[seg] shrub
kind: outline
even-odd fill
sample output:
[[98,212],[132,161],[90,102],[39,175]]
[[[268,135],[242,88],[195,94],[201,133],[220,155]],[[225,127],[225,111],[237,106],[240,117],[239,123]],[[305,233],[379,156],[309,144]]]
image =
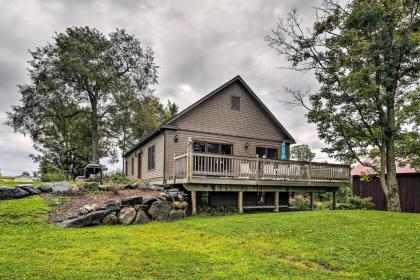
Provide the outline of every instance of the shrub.
[[62,171],[58,171],[56,172],[51,172],[43,174],[42,173],[41,180],[44,182],[55,182],[64,181],[67,179],[65,173]]
[[109,184],[122,184],[120,185],[128,184],[132,182],[132,180],[126,176],[123,172],[119,171],[115,171],[113,172],[108,172],[104,174],[103,181]]
[[315,202],[314,204],[314,208],[318,210],[332,209],[332,205],[331,201],[325,201],[323,202]]
[[355,208],[352,209],[369,209],[367,210],[373,209],[375,205],[374,206],[373,198],[371,197],[365,198],[361,198],[357,196],[354,196],[349,199],[349,203]]
[[290,199],[290,206],[293,207],[298,210],[309,210],[310,208],[310,203],[309,198],[305,198],[304,196],[300,195],[294,195],[296,196],[292,199]]
[[236,214],[238,213],[238,209],[237,207],[227,206],[219,206],[215,207],[203,206],[199,206],[197,210],[199,215],[207,216],[205,215],[214,216],[222,216]]
[[57,196],[59,197],[53,197],[51,200],[51,205],[56,206],[58,206],[69,203],[70,201],[69,197],[61,196]]

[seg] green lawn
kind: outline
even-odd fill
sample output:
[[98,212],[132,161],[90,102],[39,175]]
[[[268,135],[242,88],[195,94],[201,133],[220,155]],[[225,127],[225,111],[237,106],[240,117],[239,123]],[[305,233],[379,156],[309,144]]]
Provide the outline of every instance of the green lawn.
[[104,226],[80,229],[60,229],[46,223],[46,216],[49,210],[42,198],[36,196],[19,200],[0,201],[0,279],[291,279],[420,279],[420,215],[414,214],[365,211],[328,211],[275,213],[211,217],[195,217],[172,223],[155,222],[145,225],[121,226]]
[[4,186],[15,187],[16,185],[23,184],[32,184],[36,186],[38,186],[42,183],[40,182],[20,182],[10,181],[6,181],[0,180],[0,186]]

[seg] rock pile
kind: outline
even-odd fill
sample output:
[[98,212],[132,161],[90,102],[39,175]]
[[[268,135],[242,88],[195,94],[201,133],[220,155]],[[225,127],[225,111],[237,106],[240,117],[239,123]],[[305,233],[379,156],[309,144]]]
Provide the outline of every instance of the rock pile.
[[143,224],[152,220],[167,221],[172,221],[184,218],[188,207],[187,194],[175,188],[163,190],[158,197],[146,196],[135,196],[122,198],[121,202],[111,201],[107,201],[101,205],[95,204],[89,204],[82,207],[78,210],[78,215],[67,220],[61,222],[56,225],[62,227],[84,227],[102,224],[110,225],[119,224],[129,225],[130,224]]
[[21,185],[16,185],[16,187],[12,187],[0,186],[0,200],[13,199],[17,199],[22,198],[41,193],[40,190],[36,189],[33,184],[23,184]]

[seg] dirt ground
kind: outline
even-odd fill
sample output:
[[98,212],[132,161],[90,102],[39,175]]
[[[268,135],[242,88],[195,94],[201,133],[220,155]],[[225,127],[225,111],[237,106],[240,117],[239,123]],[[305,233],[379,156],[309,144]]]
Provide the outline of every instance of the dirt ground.
[[54,196],[50,194],[43,194],[44,199],[48,202],[48,204],[53,210],[49,215],[49,223],[55,223],[78,215],[78,209],[82,207],[87,204],[97,204],[99,205],[107,201],[116,201],[120,202],[121,198],[135,196],[151,196],[155,197],[159,196],[160,192],[156,191],[132,190],[121,190],[116,193],[110,191],[97,194],[85,194],[65,196]]

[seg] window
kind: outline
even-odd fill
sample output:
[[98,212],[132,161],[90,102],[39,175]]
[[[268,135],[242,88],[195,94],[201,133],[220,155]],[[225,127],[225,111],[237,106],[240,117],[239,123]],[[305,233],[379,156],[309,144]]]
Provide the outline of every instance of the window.
[[256,154],[258,154],[260,158],[271,159],[278,159],[278,149],[274,148],[258,147],[256,149]]
[[230,144],[225,144],[217,143],[202,141],[194,141],[193,144],[193,151],[195,152],[208,153],[221,154],[232,155],[232,145]]
[[132,157],[131,160],[131,175],[134,175],[134,157]]
[[128,176],[128,160],[126,160],[125,163],[125,175]]
[[232,145],[228,144],[221,144],[221,154],[226,154],[231,155],[232,153]]
[[220,153],[220,144],[216,143],[207,143],[207,152],[210,153]]
[[206,142],[200,141],[195,141],[197,142],[193,142],[193,151],[196,152],[204,153],[206,150]]
[[238,96],[231,96],[231,109],[234,110],[240,110],[240,97]]
[[151,170],[155,168],[155,145],[148,147],[148,170]]

